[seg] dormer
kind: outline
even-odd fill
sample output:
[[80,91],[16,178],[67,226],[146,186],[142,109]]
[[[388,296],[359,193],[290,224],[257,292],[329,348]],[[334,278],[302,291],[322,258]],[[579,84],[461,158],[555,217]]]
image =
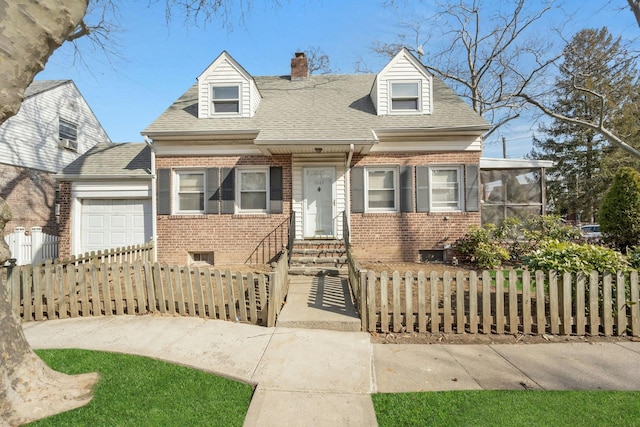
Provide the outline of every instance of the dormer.
[[415,56],[404,47],[377,75],[373,86],[370,95],[378,115],[412,115],[431,114],[433,110],[432,81],[432,76]]
[[230,56],[227,52],[223,51],[204,71],[197,79],[198,83],[198,118],[246,118],[253,117],[260,101],[261,96],[251,75]]

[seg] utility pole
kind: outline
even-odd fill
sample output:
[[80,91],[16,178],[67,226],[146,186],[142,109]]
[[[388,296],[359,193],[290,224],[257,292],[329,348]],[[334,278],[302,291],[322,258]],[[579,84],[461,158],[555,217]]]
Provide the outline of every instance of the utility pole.
[[503,158],[505,159],[507,158],[506,151],[506,140],[505,136],[502,136],[502,144]]

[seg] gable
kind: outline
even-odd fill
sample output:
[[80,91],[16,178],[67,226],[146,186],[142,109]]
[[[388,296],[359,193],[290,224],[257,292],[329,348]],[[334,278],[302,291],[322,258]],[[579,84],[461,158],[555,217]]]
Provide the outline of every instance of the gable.
[[433,79],[420,62],[407,49],[402,49],[381,71],[377,76],[370,94],[378,115],[433,114]]
[[260,101],[260,94],[251,75],[234,60],[227,52],[223,52],[198,78],[198,118],[206,118],[253,117]]

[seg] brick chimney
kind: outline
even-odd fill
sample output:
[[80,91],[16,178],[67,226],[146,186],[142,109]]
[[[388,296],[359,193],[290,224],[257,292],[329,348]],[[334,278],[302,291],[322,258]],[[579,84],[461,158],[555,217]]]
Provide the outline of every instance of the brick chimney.
[[291,59],[291,80],[300,80],[307,79],[309,74],[308,67],[308,60],[306,57],[304,52],[296,52],[295,57]]

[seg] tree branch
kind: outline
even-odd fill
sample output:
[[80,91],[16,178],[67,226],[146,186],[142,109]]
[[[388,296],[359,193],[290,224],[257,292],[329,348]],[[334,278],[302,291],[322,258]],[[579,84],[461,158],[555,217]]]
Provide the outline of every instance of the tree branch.
[[527,94],[521,93],[512,96],[524,99],[528,103],[536,107],[548,116],[566,123],[575,125],[592,130],[600,134],[608,141],[612,144],[618,147],[637,158],[640,159],[640,151],[628,144],[604,126],[602,120],[597,124],[583,120],[570,117],[555,112],[550,109]]

